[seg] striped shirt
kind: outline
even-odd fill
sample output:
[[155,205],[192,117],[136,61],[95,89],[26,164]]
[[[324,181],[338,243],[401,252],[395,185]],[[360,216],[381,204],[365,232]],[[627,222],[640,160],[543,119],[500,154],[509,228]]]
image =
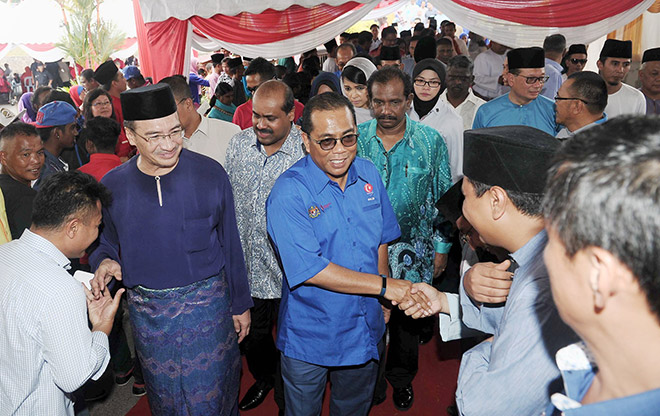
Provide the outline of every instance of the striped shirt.
[[26,229],[21,238],[0,246],[0,335],[0,415],[74,415],[71,394],[91,378],[96,379],[101,376],[110,359],[107,335],[101,332],[90,332],[88,325],[86,299],[81,284],[65,271],[70,268],[70,262],[51,242]]

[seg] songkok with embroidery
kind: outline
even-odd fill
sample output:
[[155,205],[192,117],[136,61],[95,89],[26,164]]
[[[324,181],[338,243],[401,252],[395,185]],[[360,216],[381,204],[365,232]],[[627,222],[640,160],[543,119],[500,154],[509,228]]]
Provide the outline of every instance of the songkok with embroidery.
[[492,186],[498,186],[506,190],[535,194],[542,194],[545,187],[547,171],[551,164],[551,159],[560,146],[560,142],[552,136],[540,130],[527,126],[500,126],[464,131],[464,152],[463,171],[465,176],[475,181]]
[[158,83],[160,84],[150,85],[128,90],[120,94],[121,103],[124,120],[132,121],[149,120],[161,118],[171,115],[177,111],[176,103],[173,94],[169,85]]
[[530,47],[528,48],[518,48],[510,50],[507,55],[509,70],[529,68],[545,68],[545,59],[544,50],[539,47]]

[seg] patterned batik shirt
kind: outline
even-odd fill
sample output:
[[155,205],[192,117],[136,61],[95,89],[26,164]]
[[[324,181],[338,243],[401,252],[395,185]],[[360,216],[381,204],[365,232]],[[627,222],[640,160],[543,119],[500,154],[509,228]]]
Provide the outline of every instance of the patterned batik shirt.
[[248,128],[233,136],[228,147],[225,166],[233,189],[238,229],[244,254],[252,297],[263,299],[280,298],[282,289],[282,273],[267,234],[266,211],[266,201],[276,180],[280,175],[304,156],[301,132],[296,126],[292,125],[290,132],[279,150],[269,156],[259,143],[252,127]]
[[412,121],[406,114],[406,129],[403,137],[389,151],[385,151],[382,141],[377,135],[377,119],[359,125],[358,155],[371,160],[379,171],[396,214],[402,234],[401,239],[389,246],[389,263],[392,273],[392,277],[417,282],[431,283],[433,279],[433,262],[435,253],[448,253],[450,246],[449,233],[444,220],[434,205],[452,184],[447,148],[441,135],[434,129],[418,122]]

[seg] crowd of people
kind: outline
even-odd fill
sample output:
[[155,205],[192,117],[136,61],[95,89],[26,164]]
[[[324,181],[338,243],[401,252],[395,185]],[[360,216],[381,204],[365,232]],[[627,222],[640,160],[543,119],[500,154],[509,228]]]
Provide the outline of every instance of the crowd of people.
[[[640,90],[623,82],[632,65],[632,42],[609,38],[598,53],[598,73],[584,70],[588,55],[586,45],[568,45],[561,34],[550,35],[537,47],[511,48],[476,34],[458,37],[453,21],[436,22],[432,15],[401,32],[392,26],[339,36],[323,45],[328,57],[315,50],[277,61],[237,56],[222,48],[203,63],[193,57],[188,74],[174,74],[154,83],[135,65],[118,66],[111,60],[81,72],[79,83],[65,92],[43,80],[20,98],[21,115],[2,114],[0,136],[0,239],[0,371],[0,414],[85,415],[84,401],[104,397],[103,373],[120,385],[133,381],[133,394],[146,395],[153,415],[231,415],[260,406],[272,389],[281,415],[319,415],[328,379],[331,383],[330,414],[364,415],[387,399],[389,383],[394,406],[403,412],[413,407],[419,349],[438,329],[443,341],[465,340],[452,415],[656,414],[660,408],[659,316],[660,280],[660,214],[660,47],[644,51],[639,72]],[[241,352],[256,382],[240,397]],[[130,350],[126,331],[132,331],[136,351]],[[127,312],[131,328],[122,328],[122,313]]]

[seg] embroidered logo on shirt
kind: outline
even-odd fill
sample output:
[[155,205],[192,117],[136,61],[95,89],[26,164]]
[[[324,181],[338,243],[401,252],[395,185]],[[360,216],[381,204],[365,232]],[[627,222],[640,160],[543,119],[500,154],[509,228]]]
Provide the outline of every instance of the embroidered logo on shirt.
[[319,208],[315,206],[311,206],[308,211],[310,219],[311,218],[315,218],[319,216],[320,214]]
[[365,183],[364,189],[367,194],[369,194],[373,193],[373,186],[371,184],[367,183],[366,185]]
[[328,204],[322,205],[320,207],[323,212],[324,211],[331,206],[331,203],[326,203]]

